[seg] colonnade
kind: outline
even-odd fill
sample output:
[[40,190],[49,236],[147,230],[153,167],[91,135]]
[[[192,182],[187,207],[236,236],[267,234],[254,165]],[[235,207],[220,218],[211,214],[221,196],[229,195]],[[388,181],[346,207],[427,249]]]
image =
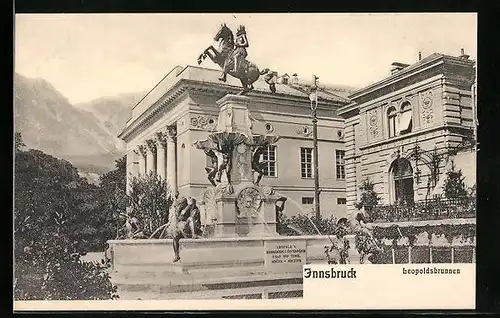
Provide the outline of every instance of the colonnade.
[[138,145],[134,151],[138,158],[139,167],[138,176],[143,176],[147,174],[154,173],[161,179],[167,181],[173,193],[177,193],[177,165],[176,158],[177,154],[176,143],[176,128],[171,126],[170,126],[164,131],[157,132],[153,138],[145,140],[142,144]]

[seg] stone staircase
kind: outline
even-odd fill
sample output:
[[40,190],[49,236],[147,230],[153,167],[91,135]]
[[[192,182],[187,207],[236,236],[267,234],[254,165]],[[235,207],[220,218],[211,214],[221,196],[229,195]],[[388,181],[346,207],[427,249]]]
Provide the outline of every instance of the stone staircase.
[[262,266],[258,266],[235,268],[206,268],[202,269],[190,268],[181,264],[168,266],[162,265],[160,266],[151,266],[138,268],[133,266],[123,267],[118,271],[111,273],[113,283],[117,285],[120,299],[130,300],[139,299],[165,300],[170,299],[257,299],[275,298],[302,297],[302,272],[282,273],[272,273],[264,271]]

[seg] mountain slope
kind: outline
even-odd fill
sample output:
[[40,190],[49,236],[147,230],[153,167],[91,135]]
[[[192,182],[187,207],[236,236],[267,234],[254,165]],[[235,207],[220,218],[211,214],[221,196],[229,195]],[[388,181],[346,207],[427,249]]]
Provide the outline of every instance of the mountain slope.
[[117,136],[125,126],[127,120],[130,118],[132,109],[145,94],[145,92],[131,93],[116,95],[118,96],[102,97],[89,102],[76,104],[75,107],[93,114],[98,120],[100,124],[114,136]]
[[29,148],[36,148],[60,158],[64,158],[83,171],[101,173],[114,167],[114,160],[123,155],[123,151],[118,149],[116,137],[108,130],[103,127],[92,113],[81,110],[75,107],[49,83],[42,79],[31,79],[15,73],[15,103],[14,107],[15,119],[15,129],[22,133],[24,141]]

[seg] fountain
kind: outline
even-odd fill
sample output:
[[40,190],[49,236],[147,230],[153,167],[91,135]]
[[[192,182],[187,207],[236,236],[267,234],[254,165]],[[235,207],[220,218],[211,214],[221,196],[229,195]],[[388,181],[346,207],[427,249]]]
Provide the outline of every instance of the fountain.
[[276,231],[276,215],[275,204],[279,196],[272,187],[259,184],[260,178],[254,179],[255,172],[262,174],[258,160],[259,150],[280,140],[278,135],[255,135],[252,130],[252,121],[248,107],[251,98],[240,95],[227,95],[217,102],[220,108],[217,129],[205,139],[194,142],[193,146],[203,151],[217,163],[216,167],[207,169],[207,177],[211,185],[203,192],[201,200],[214,228],[207,237],[195,239],[180,239],[180,262],[173,263],[172,239],[116,240],[108,242],[112,252],[113,276],[122,299],[177,299],[249,297],[264,298],[300,297],[302,290],[302,265],[310,263],[326,263],[324,251],[326,245],[331,245],[331,237],[322,235],[279,236]]
[[[205,207],[216,211],[215,237],[266,236],[276,236],[275,202],[277,198],[272,188],[258,185],[254,180],[254,172],[252,168],[252,155],[256,149],[273,144],[279,140],[279,136],[269,135],[253,135],[252,130],[252,125],[248,108],[249,98],[244,96],[228,95],[218,101],[220,109],[217,131],[209,135],[207,139],[194,142],[195,147],[207,153],[212,152],[218,155],[217,171],[219,184],[207,188],[204,195],[211,194],[214,198],[205,203]],[[221,173],[225,172],[225,183],[221,179]]]

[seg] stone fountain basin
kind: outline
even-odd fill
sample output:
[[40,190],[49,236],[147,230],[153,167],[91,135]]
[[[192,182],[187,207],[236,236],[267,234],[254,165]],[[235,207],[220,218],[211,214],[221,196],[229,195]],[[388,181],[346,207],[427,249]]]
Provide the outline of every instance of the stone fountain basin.
[[[306,253],[305,263],[325,262],[324,245],[331,245],[330,239],[326,236],[279,236],[275,237],[232,237],[216,238],[184,239],[180,240],[181,261],[177,263],[171,263],[174,257],[171,239],[118,240],[112,240],[108,241],[114,271],[153,268],[161,268],[179,273],[192,273],[200,271],[228,269],[242,269],[246,267],[258,268],[262,271],[266,271],[265,264],[266,247],[269,243],[305,245]],[[302,266],[295,266],[292,272],[302,272]]]
[[[172,263],[174,257],[171,239],[133,240],[109,240],[109,256],[112,261],[111,278],[117,286],[121,299],[200,299],[204,298],[217,299],[231,297],[254,297],[270,298],[289,293],[295,297],[300,297],[302,290],[302,264],[327,263],[324,247],[332,245],[328,236],[279,236],[275,237],[237,237],[190,239],[181,239],[181,262]],[[295,245],[305,249],[302,262],[287,264],[270,264],[267,252],[278,245]],[[359,255],[355,249],[354,236],[348,235],[351,245],[349,256],[351,264],[359,264]]]
[[[118,288],[121,299],[183,299],[228,297],[235,294],[250,295],[254,293],[265,295],[287,291],[300,294],[302,289],[302,264],[307,263],[327,263],[323,246],[331,244],[328,236],[279,236],[277,237],[243,237],[184,239],[180,241],[181,262],[172,263],[174,257],[171,239],[135,240],[117,240],[107,241],[110,247],[109,256],[112,261],[111,278]],[[269,255],[266,262],[266,251],[278,245],[293,245],[304,247],[303,262],[269,266]]]

